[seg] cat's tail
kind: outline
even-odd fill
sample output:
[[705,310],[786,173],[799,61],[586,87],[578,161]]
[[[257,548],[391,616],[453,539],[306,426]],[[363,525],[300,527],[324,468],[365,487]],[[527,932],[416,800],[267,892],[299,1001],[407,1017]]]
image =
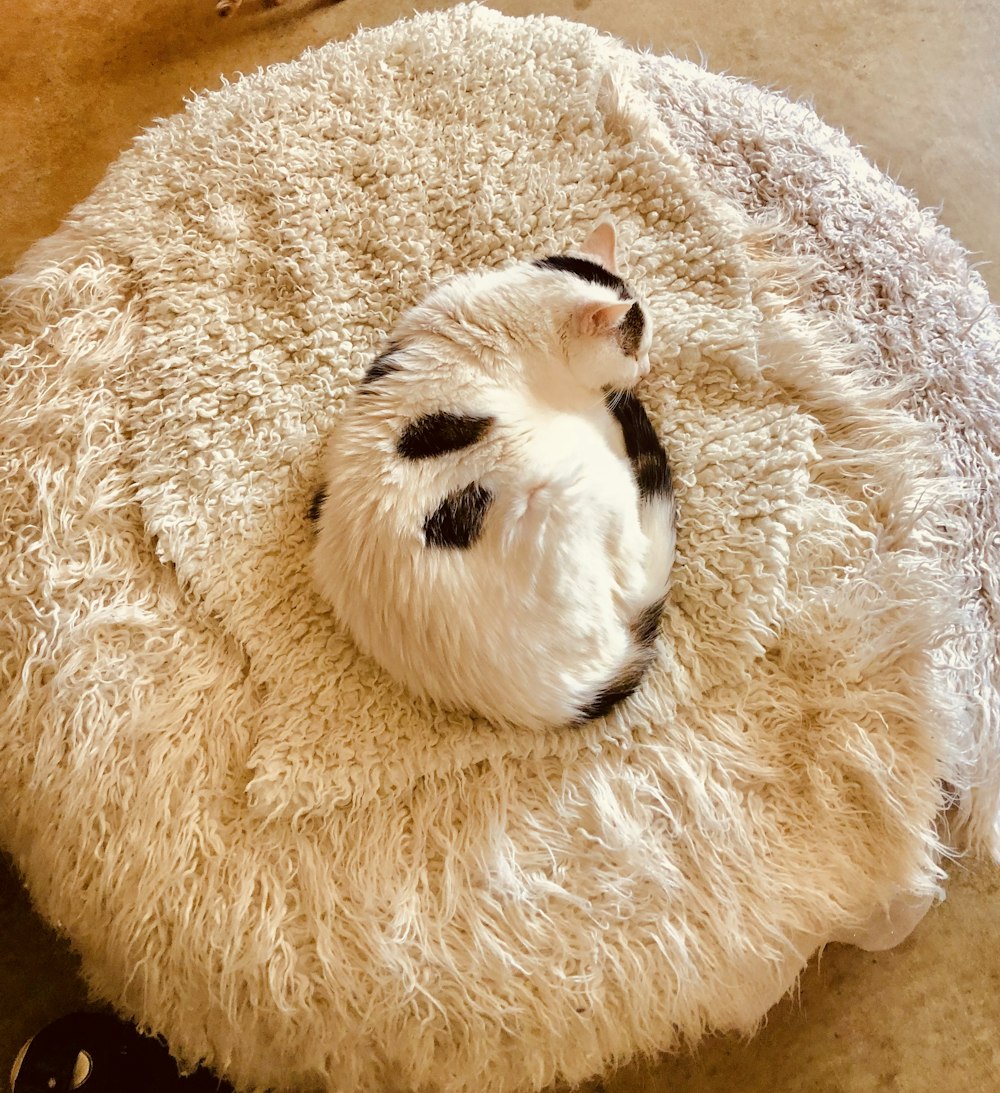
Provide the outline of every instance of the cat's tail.
[[607,406],[621,428],[627,454],[640,496],[640,522],[650,545],[647,561],[647,581],[643,599],[644,609],[665,597],[675,552],[675,503],[671,470],[666,453],[640,400],[631,391],[613,391],[607,397]]
[[646,584],[636,613],[630,622],[632,645],[631,655],[612,681],[603,687],[579,713],[580,723],[604,716],[637,689],[654,656],[653,650],[665,601],[675,550],[675,503],[671,471],[666,453],[642,404],[635,395],[627,391],[614,391],[607,396],[608,408],[620,425],[627,453],[640,496],[640,521],[649,544],[646,567]]

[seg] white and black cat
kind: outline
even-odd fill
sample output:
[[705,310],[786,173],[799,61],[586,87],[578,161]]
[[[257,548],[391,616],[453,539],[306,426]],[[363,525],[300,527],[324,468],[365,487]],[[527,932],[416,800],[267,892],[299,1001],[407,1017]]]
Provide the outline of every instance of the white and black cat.
[[647,370],[651,331],[645,310],[617,272],[615,225],[606,217],[575,253],[455,277],[400,317],[387,348],[373,363],[332,432],[326,464],[326,482],[312,506],[318,530],[312,562],[316,585],[360,647],[411,689],[447,707],[473,711],[498,722],[536,727],[578,724],[603,715],[635,691],[651,661],[674,552],[674,503],[669,463],[646,412],[630,389]]

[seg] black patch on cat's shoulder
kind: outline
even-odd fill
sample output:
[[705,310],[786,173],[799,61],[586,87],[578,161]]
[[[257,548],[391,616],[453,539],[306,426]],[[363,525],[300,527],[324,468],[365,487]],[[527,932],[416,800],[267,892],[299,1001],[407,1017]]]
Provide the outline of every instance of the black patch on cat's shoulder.
[[643,405],[633,393],[628,391],[612,391],[606,397],[606,405],[621,427],[626,450],[641,497],[647,499],[657,496],[669,496],[672,492],[672,475],[666,454],[658,439],[654,428]]
[[557,255],[534,261],[534,265],[539,268],[556,270],[572,274],[590,283],[599,284],[616,292],[622,300],[631,298],[631,293],[623,279],[595,261],[570,255]]
[[618,327],[618,337],[623,354],[632,358],[637,358],[645,328],[645,317],[641,306],[637,303],[633,303]]
[[651,647],[655,642],[658,633],[660,621],[666,600],[662,597],[644,609],[632,622],[630,627],[633,638],[637,644],[645,648]]
[[580,724],[606,716],[619,704],[631,696],[641,684],[646,666],[629,665],[613,680],[599,691],[589,703],[579,711],[575,723]]
[[467,549],[475,543],[481,534],[484,521],[493,499],[493,492],[478,483],[473,482],[468,486],[451,494],[425,519],[423,527],[426,546],[456,549]]
[[401,369],[401,365],[394,359],[394,355],[398,353],[401,347],[398,343],[392,343],[384,352],[379,355],[369,367],[361,381],[362,386],[368,385],[388,375]]
[[439,456],[471,446],[480,440],[496,419],[488,416],[461,415],[443,411],[423,415],[407,423],[396,445],[398,454],[410,460],[417,460]]
[[308,511],[308,518],[314,524],[318,522],[323,504],[326,499],[326,492],[325,488],[321,487],[315,493]]

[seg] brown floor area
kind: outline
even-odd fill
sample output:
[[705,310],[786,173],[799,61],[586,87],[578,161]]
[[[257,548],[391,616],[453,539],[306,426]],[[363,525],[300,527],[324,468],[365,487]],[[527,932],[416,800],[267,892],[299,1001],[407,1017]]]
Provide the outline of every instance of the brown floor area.
[[[635,0],[630,6],[608,0],[505,0],[494,5],[513,15],[542,10],[588,22],[637,45],[694,57],[703,49],[709,65],[809,98],[823,118],[845,130],[927,205],[942,205],[941,219],[963,243],[989,262],[1000,256],[1000,78],[1000,6],[993,0],[835,0],[810,5],[799,0]],[[71,206],[89,192],[111,160],[153,118],[174,112],[186,96],[240,72],[296,56],[303,48],[420,9],[449,6],[434,2],[288,0],[280,10],[264,11],[255,0],[229,21],[214,16],[214,0],[11,0],[0,15],[0,274],[8,272],[31,242],[53,230]],[[1000,874],[990,866],[954,865],[950,895],[897,951],[874,955],[834,946],[805,974],[799,995],[776,1008],[762,1032],[748,1044],[724,1036],[707,1041],[695,1055],[632,1065],[602,1082],[608,1093],[735,1093],[866,1093],[870,1091],[1000,1093]],[[0,1069],[6,1070],[21,1040],[42,1022],[81,1004],[73,955],[36,919],[12,875],[0,869]],[[995,267],[982,271],[999,299],[1000,275]]]

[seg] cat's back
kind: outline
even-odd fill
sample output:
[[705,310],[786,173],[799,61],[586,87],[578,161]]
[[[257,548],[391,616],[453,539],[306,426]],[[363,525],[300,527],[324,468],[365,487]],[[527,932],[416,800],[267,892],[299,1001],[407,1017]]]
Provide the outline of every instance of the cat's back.
[[379,522],[395,526],[401,540],[427,545],[425,504],[460,491],[491,493],[490,508],[510,508],[523,486],[532,491],[559,484],[569,493],[574,483],[589,490],[594,501],[623,494],[634,501],[634,488],[620,430],[600,397],[575,397],[524,380],[513,367],[506,376],[490,375],[456,360],[446,360],[432,347],[393,344],[371,364],[332,433],[327,450],[327,493],[341,496],[340,519]]

